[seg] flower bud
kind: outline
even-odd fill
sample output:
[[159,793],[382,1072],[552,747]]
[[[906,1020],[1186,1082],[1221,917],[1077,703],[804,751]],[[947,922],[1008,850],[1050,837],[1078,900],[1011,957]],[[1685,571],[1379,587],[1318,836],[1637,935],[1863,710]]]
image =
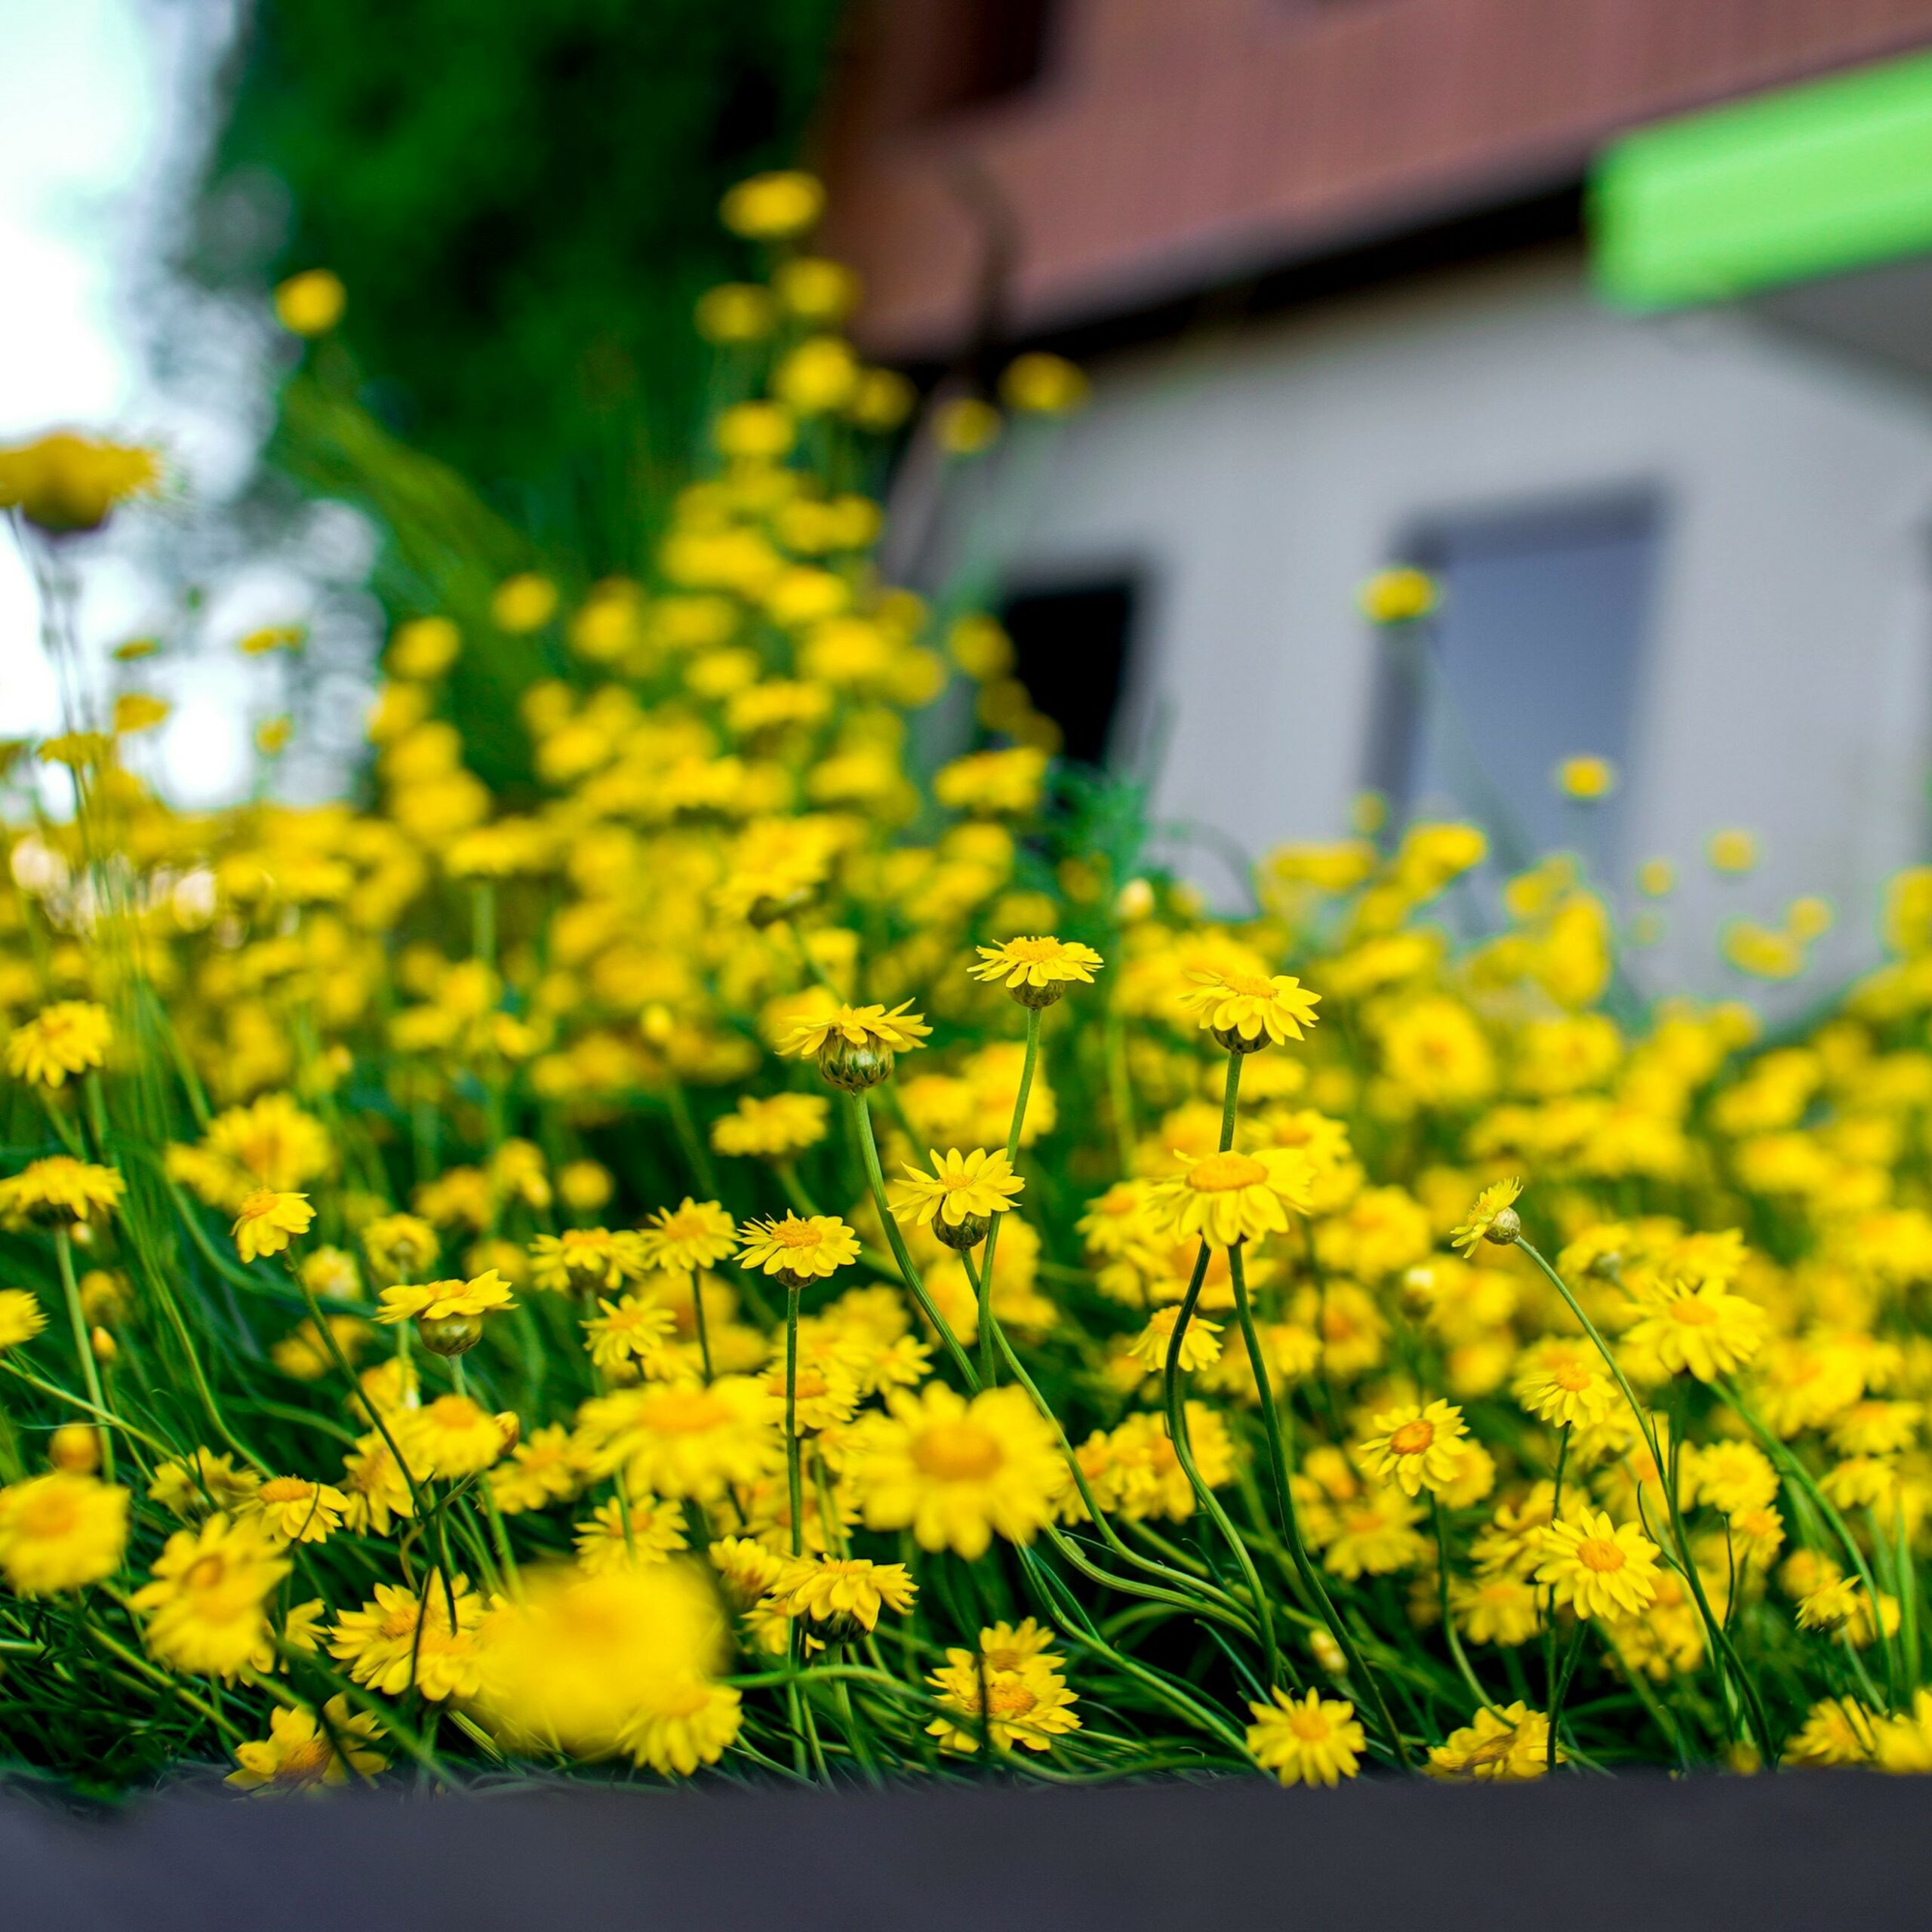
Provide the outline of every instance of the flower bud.
[[1521,1240],[1522,1230],[1519,1216],[1514,1208],[1506,1207],[1499,1211],[1484,1232],[1484,1239],[1495,1244],[1505,1246],[1515,1244]]
[[118,1346],[112,1334],[105,1327],[97,1327],[93,1329],[90,1339],[92,1352],[97,1361],[104,1364],[111,1363],[115,1360],[119,1352]]
[[458,1358],[475,1346],[481,1339],[483,1331],[481,1315],[457,1314],[438,1317],[418,1316],[415,1324],[424,1347],[432,1353],[446,1358]]
[[75,1423],[61,1425],[53,1432],[48,1443],[48,1458],[55,1469],[70,1474],[91,1474],[100,1468],[103,1459],[99,1432],[91,1425]]
[[828,1081],[848,1092],[860,1093],[891,1077],[896,1060],[893,1049],[871,1038],[855,1044],[835,1033],[829,1035],[818,1050],[816,1060],[821,1074]]
[[1227,1051],[1240,1056],[1257,1052],[1270,1043],[1266,1030],[1259,1030],[1251,1037],[1244,1036],[1236,1028],[1210,1028],[1212,1038]]
[[964,1252],[980,1244],[986,1238],[989,1226],[989,1217],[968,1214],[956,1224],[948,1223],[943,1217],[936,1217],[931,1225],[931,1231],[940,1242],[953,1249]]

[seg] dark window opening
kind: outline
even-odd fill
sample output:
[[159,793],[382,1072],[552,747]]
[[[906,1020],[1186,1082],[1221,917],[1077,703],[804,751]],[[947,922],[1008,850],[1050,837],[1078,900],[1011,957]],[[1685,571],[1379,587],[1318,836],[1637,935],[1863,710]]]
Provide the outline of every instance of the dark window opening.
[[[1404,558],[1431,571],[1442,587],[1441,604],[1430,620],[1389,635],[1371,775],[1401,818],[1468,817],[1488,831],[1497,863],[1512,870],[1554,849],[1578,850],[1601,870],[1614,866],[1643,647],[1650,620],[1662,521],[1656,500],[1644,494],[1543,509],[1430,521],[1404,546]],[[1621,781],[1610,798],[1586,804],[1564,795],[1553,776],[1562,761],[1580,755],[1611,760]]]
[[1137,599],[1137,588],[1130,579],[1012,594],[1005,600],[1000,615],[1016,651],[1015,675],[1027,688],[1035,708],[1058,724],[1063,734],[1065,755],[1070,759],[1097,766],[1106,763],[1124,688]]
[[1039,77],[1046,61],[1054,0],[953,0],[933,61],[934,83],[928,97],[928,113],[936,115],[990,103],[1025,90]]

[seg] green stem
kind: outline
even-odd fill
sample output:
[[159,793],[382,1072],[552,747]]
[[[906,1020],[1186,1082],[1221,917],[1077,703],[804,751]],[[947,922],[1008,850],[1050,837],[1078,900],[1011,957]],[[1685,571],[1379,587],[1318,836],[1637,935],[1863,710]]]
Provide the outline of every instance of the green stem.
[[[58,1269],[83,1380],[92,1407],[105,1414],[103,1391],[82,1306],[72,1260],[71,1241],[68,1229],[63,1224],[54,1229]],[[112,1437],[104,1432],[100,1437],[103,1476],[110,1484],[115,1480],[115,1455]]]
[[912,1261],[888,1198],[866,1094],[860,1091],[848,1095],[871,1195],[903,1279],[953,1360],[969,1392],[977,1393],[980,1387],[979,1375],[952,1328],[930,1296]]
[[[979,1274],[978,1300],[982,1375],[989,1388],[996,1382],[997,1343],[991,1297],[994,1263],[1004,1215],[995,1214],[991,1217]],[[1009,1168],[1015,1164],[1036,1069],[1044,1009],[1030,1005],[1026,1008],[1026,1040],[1020,1079],[1009,1126],[1005,1151]]]

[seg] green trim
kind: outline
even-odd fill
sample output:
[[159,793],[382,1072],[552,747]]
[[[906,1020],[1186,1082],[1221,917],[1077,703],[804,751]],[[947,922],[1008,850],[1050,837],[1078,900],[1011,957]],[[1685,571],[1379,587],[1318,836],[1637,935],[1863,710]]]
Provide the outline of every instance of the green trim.
[[1638,131],[1615,143],[1600,156],[1591,180],[1590,217],[1595,272],[1601,293],[1620,306],[1654,309],[1720,300],[1761,288],[1932,250],[1932,54],[1866,68]]

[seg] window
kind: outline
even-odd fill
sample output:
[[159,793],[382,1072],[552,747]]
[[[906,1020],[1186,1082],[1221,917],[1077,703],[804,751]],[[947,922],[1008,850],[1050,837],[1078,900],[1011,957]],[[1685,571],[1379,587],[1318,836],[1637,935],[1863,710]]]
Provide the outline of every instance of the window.
[[1432,520],[1419,528],[1404,554],[1438,576],[1444,596],[1435,616],[1411,634],[1390,636],[1373,777],[1401,817],[1468,817],[1486,827],[1499,863],[1513,869],[1555,848],[1579,850],[1601,871],[1616,863],[1620,797],[1583,807],[1560,792],[1552,780],[1555,767],[1574,754],[1595,754],[1626,766],[1638,678],[1656,573],[1661,518],[1654,498],[1638,494],[1533,511]]
[[954,0],[946,12],[943,26],[931,57],[934,79],[926,103],[926,112],[934,116],[990,103],[1024,91],[1038,78],[1046,63],[1054,0]]
[[1061,726],[1069,758],[1097,765],[1106,763],[1124,686],[1138,591],[1132,578],[1011,593],[999,614],[1016,650],[1016,675],[1029,691],[1036,708]]

